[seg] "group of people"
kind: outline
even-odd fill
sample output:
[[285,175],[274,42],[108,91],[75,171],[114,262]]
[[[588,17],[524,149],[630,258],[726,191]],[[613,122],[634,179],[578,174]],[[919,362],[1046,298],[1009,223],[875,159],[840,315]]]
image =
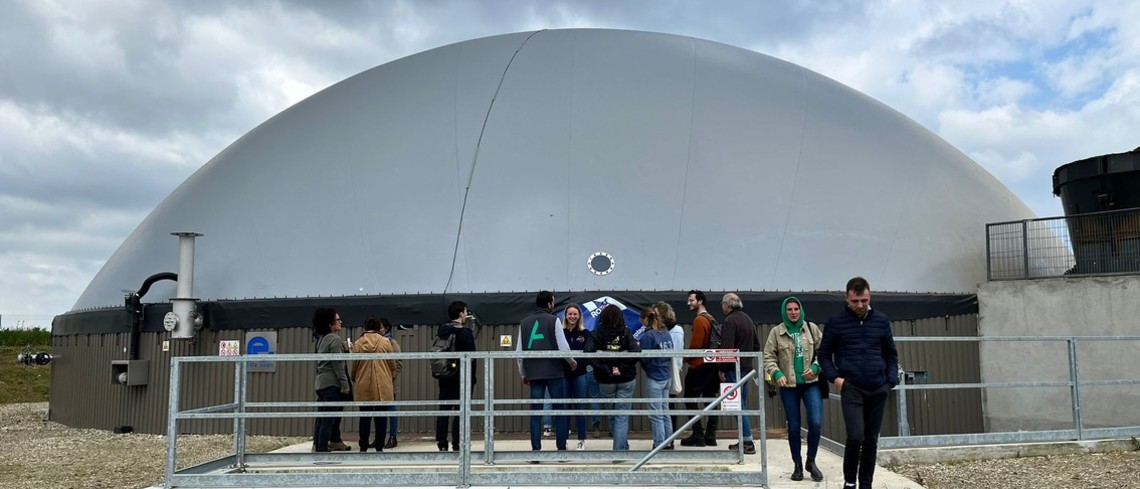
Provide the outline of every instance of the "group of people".
[[[794,296],[782,301],[782,322],[770,331],[763,346],[738,294],[726,293],[721,300],[722,321],[718,323],[706,308],[706,295],[695,290],[688,292],[687,307],[696,314],[688,344],[671,306],[663,301],[642,309],[637,334],[626,323],[622,309],[612,304],[603,308],[593,331],[584,328],[582,308],[575,303],[564,307],[561,318],[554,313],[555,294],[544,290],[535,297],[535,310],[519,322],[516,351],[582,351],[581,356],[551,358],[521,354],[516,362],[523,385],[528,386],[533,410],[541,412],[545,399],[582,399],[590,397],[591,383],[609,410],[629,411],[640,368],[644,373],[649,410],[661,412],[649,416],[653,448],[660,447],[679,424],[667,414],[666,399],[681,391],[686,398],[716,399],[722,382],[736,382],[736,367],[730,363],[709,363],[702,356],[683,359],[688,366],[681,389],[673,385],[681,369],[680,357],[615,357],[591,355],[596,352],[637,352],[655,350],[720,348],[763,353],[763,377],[776,387],[786,416],[793,469],[791,480],[803,480],[805,472],[816,482],[825,477],[815,462],[821,435],[822,405],[830,383],[839,392],[846,433],[843,468],[844,488],[872,487],[878,438],[889,390],[899,383],[897,354],[887,315],[870,306],[871,291],[867,280],[856,276],[846,284],[844,309],[830,317],[823,328],[807,320],[804,305]],[[319,401],[354,399],[350,376],[357,385],[356,401],[390,400],[401,363],[395,360],[353,361],[351,370],[341,362],[318,362],[316,388]],[[473,332],[465,325],[468,314],[466,303],[455,301],[448,308],[449,322],[438,327],[438,338],[454,337],[454,351],[476,351]],[[325,326],[318,328],[318,317],[314,315],[314,335],[318,340],[317,352],[344,352],[339,336],[340,319],[334,310],[318,309]],[[399,352],[399,345],[385,335],[386,325],[378,319],[350,349],[354,352]],[[718,417],[708,416],[694,421],[691,434],[680,442],[685,447],[717,446]],[[321,419],[315,437],[317,451],[348,450],[339,437],[339,418]],[[459,419],[454,416],[438,416],[435,437],[440,451],[459,450]],[[628,450],[629,415],[617,414],[608,416],[614,451]],[[553,420],[556,450],[566,450],[570,431],[569,416],[554,415]],[[459,378],[439,379],[439,400],[452,401],[459,399]],[[756,453],[749,416],[741,420],[743,447],[733,444],[728,449]],[[531,449],[542,450],[543,417],[537,413],[530,418]],[[587,416],[574,416],[579,450],[585,449]],[[802,404],[808,432],[806,462],[801,453]],[[756,368],[750,355],[740,357],[740,372],[745,375]],[[377,417],[377,451],[383,450],[384,417]],[[366,417],[361,420],[361,451],[370,445]],[[747,405],[749,390],[747,382],[740,387],[742,404]],[[585,410],[583,406],[555,403],[552,408]],[[688,409],[700,409],[708,403],[688,403]],[[459,409],[454,403],[441,404],[441,410]],[[477,377],[472,366],[469,390]]]
[[[315,384],[318,402],[342,402],[346,401],[371,402],[391,401],[395,399],[397,377],[402,369],[402,361],[397,359],[375,359],[347,362],[340,360],[322,360],[317,362]],[[391,335],[391,325],[386,319],[369,316],[365,322],[363,334],[355,342],[343,340],[339,334],[344,322],[335,308],[317,308],[314,313],[312,324],[314,338],[317,342],[316,353],[400,353],[400,346]],[[362,405],[359,411],[379,414],[361,415],[359,426],[359,450],[365,453],[370,446],[380,452],[397,446],[398,418],[382,415],[391,407],[380,405]],[[326,417],[316,419],[314,435],[314,452],[347,451],[351,449],[342,439],[340,429],[341,417]],[[321,406],[317,411],[344,411],[340,406]],[[375,442],[371,436],[372,426],[375,426]]]

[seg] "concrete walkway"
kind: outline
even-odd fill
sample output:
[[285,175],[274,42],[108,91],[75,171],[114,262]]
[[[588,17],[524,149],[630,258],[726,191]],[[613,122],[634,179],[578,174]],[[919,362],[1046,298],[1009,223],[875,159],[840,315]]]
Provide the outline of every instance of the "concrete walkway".
[[[805,473],[805,480],[797,482],[789,479],[793,468],[787,441],[782,439],[769,439],[767,443],[768,451],[769,487],[775,489],[842,488],[842,457],[822,449],[817,457],[817,463],[826,478],[821,482],[813,482]],[[549,463],[536,466],[525,464],[499,463],[492,467],[486,467],[476,461],[481,470],[503,470],[526,471],[540,467],[544,470],[582,470],[583,466],[605,467],[605,470],[615,470],[611,463],[600,464],[575,461],[572,465],[554,465]],[[905,489],[923,487],[917,483],[879,466],[875,479],[875,488]],[[402,439],[398,447],[390,451],[401,452],[436,452],[435,441],[429,438],[415,439]],[[530,451],[529,440],[496,438],[495,451]],[[757,471],[760,463],[760,454],[745,456],[745,464],[725,464],[720,466],[719,470],[730,470]],[[590,438],[586,443],[586,450],[609,450],[610,439]],[[309,453],[312,444],[307,442],[276,450],[285,453]],[[652,446],[650,440],[630,440],[631,450],[649,450]],[[721,440],[720,447],[691,448],[678,446],[678,450],[726,450],[731,440]],[[528,486],[512,485],[510,489],[565,487],[567,486],[538,485]],[[545,450],[553,450],[553,439],[543,439],[543,445]],[[483,450],[483,441],[477,440],[471,445],[474,451]],[[647,468],[666,464],[650,462]],[[355,451],[356,442],[348,441]],[[292,467],[292,470],[303,469],[307,467]],[[684,485],[685,481],[678,481],[678,485]],[[576,442],[571,440],[571,450]],[[374,486],[380,488],[398,486]],[[494,486],[498,489],[509,486]],[[590,486],[570,486],[580,488]],[[613,489],[612,485],[605,489]]]

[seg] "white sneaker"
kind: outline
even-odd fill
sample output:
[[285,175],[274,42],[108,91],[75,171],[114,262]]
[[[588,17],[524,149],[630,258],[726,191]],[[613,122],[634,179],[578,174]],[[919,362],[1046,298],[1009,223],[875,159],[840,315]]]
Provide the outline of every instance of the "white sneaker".
[[576,450],[580,451],[584,451],[585,449],[585,442],[584,440],[580,440],[577,445],[577,449]]
[[553,436],[553,432],[551,427],[545,427],[542,436],[545,437],[551,437]]

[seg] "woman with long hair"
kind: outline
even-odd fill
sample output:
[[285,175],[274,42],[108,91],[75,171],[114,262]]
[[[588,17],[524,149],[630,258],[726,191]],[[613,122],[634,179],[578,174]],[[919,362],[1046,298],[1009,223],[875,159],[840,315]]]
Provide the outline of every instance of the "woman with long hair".
[[[821,435],[822,409],[822,393],[819,380],[820,367],[814,353],[822,339],[822,332],[816,324],[806,321],[801,303],[796,297],[789,297],[782,304],[782,323],[773,328],[766,339],[764,351],[764,376],[777,386],[787,422],[789,444],[794,467],[791,480],[802,481],[804,468],[808,469],[811,479],[818,482],[823,480],[823,474],[815,464],[815,460]],[[801,432],[800,406],[802,402],[807,416],[808,440],[806,467],[802,463],[800,450]]]
[[[685,349],[685,336],[683,328],[677,322],[676,315],[674,310],[671,305],[664,301],[660,301],[654,305],[666,329],[668,330],[673,342],[673,346],[675,350],[681,350]],[[675,369],[680,372],[683,366],[683,357],[674,357],[673,359]],[[680,421],[676,415],[670,415],[672,429],[676,429],[681,426]],[[674,392],[680,390],[684,386],[675,386],[670,384],[670,398],[674,398],[679,397]],[[670,410],[676,410],[685,409],[682,404],[674,402],[670,404]],[[672,450],[675,444],[671,442],[664,448],[667,450]]]
[[[342,360],[321,360],[316,363],[315,389],[319,402],[340,402],[352,400],[351,389],[346,362]],[[316,354],[330,354],[345,353],[347,349],[344,341],[339,334],[342,328],[342,319],[335,308],[317,308],[314,312],[312,322],[313,338],[317,341]],[[343,443],[340,430],[341,417],[324,417],[317,420],[314,438],[315,451],[322,452],[351,450],[349,446]],[[343,411],[344,407],[318,407],[318,411],[333,412]]]
[[[587,339],[584,349],[584,353],[603,352],[641,352],[640,344],[634,337],[625,323],[622,311],[616,306],[611,304],[604,308],[600,317],[600,323]],[[599,385],[600,397],[608,399],[631,399],[635,390],[637,358],[590,358],[589,362],[593,369],[593,374]],[[628,415],[609,415],[609,423],[613,436],[612,449],[616,451],[629,451],[628,436],[629,423]],[[607,408],[626,412],[633,407],[630,401],[607,403]]]
[[[563,327],[566,339],[571,350],[583,351],[590,332],[584,328],[581,307],[577,304],[570,304],[563,310]],[[580,399],[587,397],[587,382],[588,378],[584,359],[578,358],[576,362],[576,367],[572,369],[567,365],[566,377],[568,389],[567,397]],[[587,415],[575,415],[572,426],[576,427],[578,441],[577,450],[584,450],[587,436]],[[572,404],[571,409],[585,409],[585,404]]]
[[[648,402],[650,410],[660,413],[649,416],[653,445],[655,449],[673,432],[670,417],[665,413],[667,402],[663,400],[669,397],[669,390],[672,377],[672,359],[668,357],[642,358],[642,367],[646,374],[645,397],[662,400]],[[641,310],[640,320],[646,331],[641,335],[640,344],[642,351],[659,350],[673,350],[672,337],[659,317],[657,309],[652,305]]]

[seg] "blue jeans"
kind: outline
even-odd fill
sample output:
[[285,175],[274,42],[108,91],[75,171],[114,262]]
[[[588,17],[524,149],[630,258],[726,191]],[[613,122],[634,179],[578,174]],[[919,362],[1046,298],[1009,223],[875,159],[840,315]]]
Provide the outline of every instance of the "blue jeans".
[[[746,415],[742,417],[741,426],[743,430],[743,440],[746,442],[753,442],[753,436],[750,421],[750,416]],[[741,405],[743,409],[748,409],[748,388],[751,382],[751,381],[742,385],[739,390],[741,394]],[[736,383],[737,381],[735,370],[730,370],[726,375],[728,382]],[[742,374],[747,374],[749,371],[742,371]]]
[[[392,416],[387,418],[388,420],[388,436],[392,438],[398,438],[399,416]],[[389,406],[389,410],[393,411],[397,410],[395,406]]]
[[[592,373],[592,366],[587,366],[587,374],[583,375],[586,379],[586,391],[589,396],[583,396],[593,399],[598,399],[600,396],[600,389],[595,377]],[[600,417],[596,414],[590,416],[590,424],[595,426],[600,424]],[[601,409],[599,402],[593,402],[589,404],[591,409],[595,411]]]
[[[576,377],[570,377],[567,379],[568,385],[568,393],[567,397],[574,398],[587,398],[587,378],[592,376],[588,374],[584,374]],[[587,438],[587,415],[578,415],[574,417],[578,440],[583,441]],[[585,409],[585,404],[577,403],[572,405],[572,409]]]
[[[673,431],[671,420],[669,416],[663,413],[667,410],[668,402],[648,402],[650,410],[661,412],[663,414],[653,414],[649,416],[653,445],[655,447],[663,443],[665,440]],[[649,398],[668,398],[671,379],[657,380],[647,377],[646,380],[645,397]]]
[[[608,417],[610,426],[613,433],[613,440],[612,449],[616,451],[629,451],[628,441],[629,419],[628,415],[612,415]],[[599,384],[600,397],[606,399],[629,399],[633,397],[636,379],[624,383],[616,384]],[[607,403],[606,409],[622,410],[629,411],[632,407],[632,402],[615,402]]]
[[810,462],[815,460],[821,435],[822,405],[822,397],[818,382],[799,385],[793,388],[780,388],[779,393],[787,419],[788,439],[793,462],[797,465],[801,463],[800,449],[801,445],[801,421],[800,404],[802,403],[806,412],[808,428],[808,439],[807,458]]
[[[551,399],[566,398],[566,378],[555,378],[553,379],[529,379],[530,395],[531,400],[542,400],[548,395]],[[568,435],[567,417],[563,415],[555,415],[554,419],[556,438],[556,449],[565,451]],[[531,415],[530,420],[530,429],[532,450],[541,450],[542,424],[543,415]],[[535,411],[541,411],[545,406],[541,403],[531,404],[531,409]],[[554,409],[565,409],[563,403],[553,404]]]

